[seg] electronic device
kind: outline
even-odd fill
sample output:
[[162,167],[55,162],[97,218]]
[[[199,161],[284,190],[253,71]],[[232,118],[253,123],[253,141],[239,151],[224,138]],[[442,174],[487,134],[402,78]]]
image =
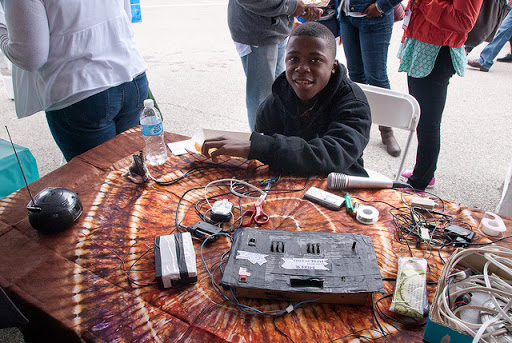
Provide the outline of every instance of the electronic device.
[[137,153],[132,155],[133,159],[133,164],[129,168],[128,172],[122,175],[126,177],[131,181],[138,184],[141,183],[148,183],[149,179],[147,171],[144,165],[144,157],[143,150],[141,150]]
[[233,204],[227,199],[217,200],[213,205],[212,208],[211,220],[217,222],[228,222],[231,218],[231,212],[233,208]]
[[[194,235],[196,237],[200,239],[204,239],[208,238],[213,235],[221,232],[223,228],[203,221],[199,221],[193,225],[188,231]],[[216,236],[208,240],[213,241],[219,236]]]
[[67,189],[58,187],[48,187],[41,191],[31,200],[27,206],[29,223],[35,229],[45,234],[52,234],[62,232],[71,226],[80,216],[83,209],[82,204],[77,194]]
[[435,206],[435,202],[431,199],[427,198],[415,197],[411,197],[410,201],[410,205],[414,207],[420,207],[425,209],[432,210]]
[[410,188],[411,186],[405,183],[395,182],[388,179],[378,179],[366,177],[360,177],[348,175],[340,173],[333,173],[328,174],[327,184],[328,188],[333,189],[365,188]]
[[61,232],[70,227],[80,216],[83,210],[82,204],[77,194],[68,189],[57,187],[49,187],[43,190],[33,197],[27,183],[23,169],[9,132],[6,125],[6,129],[26,186],[28,192],[31,200],[27,206],[29,223],[35,229],[45,234],[53,234]]
[[182,233],[160,236],[154,238],[155,267],[156,273],[156,279],[158,288],[163,289],[197,282],[196,256],[192,241],[191,233],[187,232]]
[[325,303],[365,304],[373,292],[385,292],[373,245],[370,236],[361,234],[322,232],[268,230],[247,227],[236,230],[228,260],[225,267],[221,283],[224,289],[231,289],[237,297],[243,297],[293,301],[314,300]]
[[323,206],[332,210],[339,210],[342,208],[345,201],[345,198],[339,196],[323,190],[315,187],[310,187],[304,194],[304,198]]
[[444,228],[444,233],[452,239],[452,244],[455,246],[463,246],[461,247],[467,246],[467,244],[472,242],[474,236],[474,232],[457,225],[452,224]]

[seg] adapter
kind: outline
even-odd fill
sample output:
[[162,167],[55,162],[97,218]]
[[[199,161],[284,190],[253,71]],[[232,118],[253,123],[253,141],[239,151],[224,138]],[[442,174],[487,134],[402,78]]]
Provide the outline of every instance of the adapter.
[[219,222],[228,222],[231,218],[231,212],[233,208],[233,204],[229,201],[227,199],[223,199],[218,201],[217,201],[213,204],[211,217],[212,221]]
[[448,236],[452,239],[454,245],[459,246],[464,246],[468,244],[466,243],[471,243],[474,236],[474,232],[457,225],[452,224],[443,229],[445,233]]
[[435,203],[432,199],[426,198],[416,197],[412,197],[410,200],[410,205],[414,207],[420,207],[426,209],[431,210],[435,207]]
[[[192,227],[189,231],[196,237],[200,239],[205,239],[213,235],[222,231],[222,228],[219,227],[215,225],[202,221],[198,221],[197,223],[192,226]],[[214,237],[215,238],[219,236]]]

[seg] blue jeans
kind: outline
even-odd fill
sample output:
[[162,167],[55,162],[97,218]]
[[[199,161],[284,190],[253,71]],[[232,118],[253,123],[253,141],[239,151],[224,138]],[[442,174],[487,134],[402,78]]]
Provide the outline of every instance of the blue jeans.
[[246,104],[250,129],[254,132],[257,110],[259,106],[271,93],[272,89],[272,85],[276,77],[280,75],[285,69],[284,59],[287,41],[286,38],[282,43],[275,45],[251,46],[252,52],[249,54],[241,57],[242,62],[246,78]]
[[340,14],[340,25],[341,37],[347,62],[347,67],[350,79],[353,81],[390,89],[390,84],[387,73],[387,62],[388,50],[392,33],[393,23],[393,10],[388,13],[376,18],[356,17],[346,16],[342,11]]
[[485,69],[490,69],[493,64],[496,57],[506,43],[512,36],[512,9],[504,19],[499,28],[492,42],[485,47],[480,54],[479,62]]
[[139,124],[140,114],[143,108],[143,102],[147,98],[149,87],[145,72],[129,82],[108,89],[60,110],[46,112],[47,121],[54,139],[67,161],[88,150]]

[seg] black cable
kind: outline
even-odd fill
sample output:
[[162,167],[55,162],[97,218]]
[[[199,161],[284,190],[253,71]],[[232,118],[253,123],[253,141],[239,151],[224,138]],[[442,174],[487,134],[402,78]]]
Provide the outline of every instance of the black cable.
[[[153,247],[149,247],[148,249],[131,264],[128,270],[128,274],[129,273],[132,271],[154,271],[154,269],[132,269],[135,265],[138,262],[147,254],[155,248]],[[127,254],[126,257],[128,254],[127,252]]]
[[[305,183],[302,187],[298,188],[289,189],[285,188],[274,188],[274,187],[277,183],[281,181],[281,176],[278,176],[278,181],[274,183],[274,185],[270,190],[269,188],[268,193],[273,192],[299,192],[305,189],[310,181],[311,177],[307,177]],[[259,192],[255,190],[249,190],[245,193],[242,194],[246,195],[250,195],[257,192]],[[249,181],[247,180],[246,180],[244,181]]]
[[446,262],[443,258],[441,254],[441,250],[446,246],[448,245],[446,244],[444,245],[442,245],[438,250],[438,255],[441,260],[443,264],[446,264]]
[[[132,284],[137,286],[140,288],[146,287],[154,285],[157,281],[147,282],[142,281],[140,282],[134,279],[129,275],[136,263],[150,251],[153,250],[153,247],[149,247],[145,252],[134,261],[128,269],[125,269],[125,260],[129,254],[129,250],[137,244],[140,240],[137,240],[128,247],[127,252],[124,256],[120,256],[114,249],[102,243],[98,242],[88,234],[84,233],[84,236],[91,240],[95,244],[110,251],[110,253],[114,254],[120,261],[120,269],[123,273],[127,279],[128,284],[131,286]],[[148,270],[134,270],[137,271],[150,271]]]
[[[457,219],[450,215],[443,212],[413,206],[411,207],[402,207],[391,209],[390,212],[396,229],[395,234],[397,241],[408,246],[411,254],[410,243],[415,243],[418,250],[422,244],[426,244],[426,249],[437,248],[440,258],[444,262],[439,251],[446,246],[450,246],[456,244],[462,244],[453,235],[453,230],[447,229],[450,225],[457,225],[469,231],[473,231],[473,227],[468,223]],[[428,239],[421,234],[424,229],[428,230]],[[425,249],[424,258],[426,253]]]
[[406,204],[405,200],[403,198],[403,194],[404,190],[409,190],[415,193],[421,193],[430,195],[436,197],[442,204],[442,212],[446,211],[445,210],[445,203],[443,199],[437,195],[433,193],[429,192],[425,190],[419,190],[412,187],[406,189],[402,188],[400,189],[402,202],[405,204]]
[[507,239],[512,237],[512,235],[510,236],[505,236],[493,241],[489,242],[484,242],[480,243],[474,242],[476,243],[470,242],[472,243],[467,243],[465,244],[473,246],[486,245],[493,244],[502,240]]
[[273,320],[273,323],[275,328],[280,334],[284,336],[293,343],[295,343],[293,339],[287,334],[280,329],[277,325],[276,320],[279,318],[284,316],[285,315],[281,315],[279,316],[275,316]]
[[233,167],[229,166],[222,165],[216,164],[208,164],[200,166],[197,166],[193,164],[193,167],[188,170],[180,176],[170,180],[166,181],[161,181],[155,178],[148,172],[148,174],[151,179],[152,180],[159,185],[165,186],[172,185],[176,183],[193,174],[203,172],[201,171],[212,169],[226,169],[230,171],[233,171]]
[[397,209],[397,207],[387,202],[380,200],[367,200],[355,195],[351,195],[351,197],[359,200],[366,203],[382,203],[393,208],[393,209]]
[[[175,229],[170,232],[172,233],[177,230],[181,232],[182,228],[186,230],[190,228],[188,227],[182,227],[181,224],[183,222],[184,218],[179,222],[178,221],[179,210],[181,203],[183,200],[186,194],[194,190],[200,189],[204,189],[204,186],[200,186],[198,187],[194,187],[187,190],[186,190],[180,198],[178,202],[176,207],[175,224]],[[193,204],[193,202],[189,207],[189,208],[186,213],[188,213],[188,211]]]
[[[184,218],[180,221],[178,222],[179,209],[183,200],[188,193],[192,191],[200,189],[204,189],[204,186],[197,186],[199,187],[194,187],[189,189],[184,192],[180,198],[176,207],[175,226],[175,228],[171,233],[175,231],[175,230],[182,231],[179,229],[183,229],[187,230],[191,228],[189,227],[180,225],[184,220],[191,207],[194,206],[197,201],[206,201],[202,198],[191,203],[187,209]],[[231,185],[228,183],[224,184],[217,184],[215,185],[216,187],[225,186],[229,187]],[[208,198],[210,199],[210,198],[219,196],[221,195],[216,195]],[[224,193],[226,194],[230,194],[230,192],[228,193]]]
[[[406,326],[420,327],[425,325],[427,321],[428,320],[421,319],[409,321],[403,321],[396,318],[394,318],[386,314],[380,307],[380,302],[383,300],[393,296],[393,294],[388,294],[378,299],[375,303],[375,305],[380,315],[391,321],[393,321]],[[419,321],[422,320],[424,321]]]
[[[204,185],[199,187],[196,187],[186,190],[180,198],[176,207],[175,228],[171,232],[171,234],[177,230],[181,232],[183,230],[189,230],[191,227],[183,226],[182,224],[191,207],[195,206],[196,211],[202,220],[204,220],[204,217],[197,207],[199,203],[206,200],[203,198],[196,201],[191,204],[187,209],[184,218],[178,221],[179,210],[182,202],[185,196],[190,192],[194,190],[200,189],[204,189]],[[310,179],[310,177],[308,177],[303,187],[292,189],[281,189],[271,188],[266,192],[296,192],[304,190],[307,186]],[[227,232],[231,232],[240,227],[243,212],[242,204],[240,198],[239,200],[240,218],[237,218]],[[252,194],[259,191],[250,189],[245,192],[241,191],[239,193],[250,196]],[[215,198],[221,196],[231,194],[231,192],[226,192],[226,193],[215,195],[208,198],[209,199]],[[216,187],[226,186],[227,187],[231,187],[231,183],[221,184],[215,184]],[[277,180],[274,184],[280,181],[281,177],[279,175]],[[240,221],[238,225],[235,224]]]
[[374,295],[372,292],[371,296],[372,306],[372,312],[376,322],[382,333],[383,337],[386,337],[387,335],[387,334],[381,325],[378,319],[375,309],[374,299]]
[[293,189],[283,189],[275,188],[277,189],[272,189],[273,192],[298,192],[304,190],[307,186],[311,177],[307,177],[305,184],[302,187]]
[[[483,246],[493,244],[502,240],[507,239],[512,237],[512,236],[506,236],[490,242],[466,242],[465,241],[464,246]],[[443,258],[441,254],[441,250],[445,247],[448,246],[452,246],[453,242],[454,243],[453,239],[448,242],[444,244],[439,248],[438,253],[439,256],[444,265],[446,262]]]

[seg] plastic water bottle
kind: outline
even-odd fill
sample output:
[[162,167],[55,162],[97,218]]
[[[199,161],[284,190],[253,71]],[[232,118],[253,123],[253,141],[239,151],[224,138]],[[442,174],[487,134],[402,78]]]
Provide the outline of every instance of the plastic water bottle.
[[162,117],[160,113],[154,106],[154,102],[151,98],[144,101],[144,109],[140,118],[140,123],[142,127],[142,133],[146,143],[144,151],[145,159],[147,164],[156,166],[157,165],[161,165],[165,163],[167,159],[167,148],[164,139]]

